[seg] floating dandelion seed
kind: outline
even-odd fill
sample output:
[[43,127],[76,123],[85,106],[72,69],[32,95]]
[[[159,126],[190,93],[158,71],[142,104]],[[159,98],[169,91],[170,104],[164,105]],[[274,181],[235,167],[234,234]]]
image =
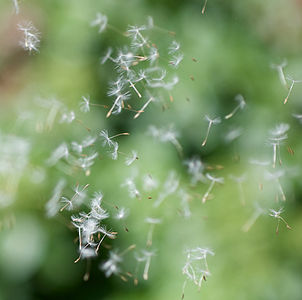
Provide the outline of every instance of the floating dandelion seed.
[[180,44],[176,41],[174,39],[168,49],[168,51],[169,49],[168,54],[173,54],[177,52],[179,49],[180,51]]
[[105,226],[101,227],[100,227],[98,231],[102,234],[103,234],[103,236],[97,244],[95,251],[97,254],[98,252],[100,247],[105,238],[108,237],[111,239],[115,239],[117,233],[115,232],[108,231]]
[[207,172],[206,176],[211,182],[211,183],[208,189],[204,195],[202,199],[202,203],[205,203],[209,196],[209,195],[213,188],[216,182],[217,183],[223,184],[224,182],[224,178],[222,177],[215,177],[211,175],[208,173]]
[[68,111],[63,113],[62,112],[61,118],[59,122],[60,123],[69,123],[69,124],[73,122],[75,119],[75,115],[74,111],[70,111],[69,113]]
[[112,115],[110,114],[117,114],[121,112],[123,106],[125,101],[127,101],[130,97],[130,92],[126,91],[128,92],[120,93],[117,95],[115,100],[112,106],[108,112],[106,116],[106,118],[108,118]]
[[106,54],[102,57],[100,62],[102,63],[100,64],[103,64],[107,61],[109,60],[114,62],[114,60],[111,56],[111,55],[113,51],[113,50],[110,46],[107,50]]
[[159,207],[164,200],[170,195],[174,193],[177,189],[179,185],[179,180],[175,172],[171,171],[173,172],[170,172],[164,184],[163,189],[159,195],[157,199],[154,203],[154,207]]
[[148,280],[149,276],[149,272],[151,261],[152,256],[155,256],[155,251],[143,250],[142,251],[142,252],[145,257],[145,261],[146,261],[143,274],[143,278],[144,280]]
[[169,64],[175,68],[177,68],[183,59],[184,55],[182,54],[175,54],[177,55],[173,55],[173,56],[169,63],[171,63]]
[[132,87],[133,89],[140,99],[142,96],[138,90],[129,78],[128,81],[130,85],[131,89]]
[[137,245],[132,245],[128,247],[128,248],[121,252],[120,253],[116,250],[109,251],[109,259],[100,265],[100,269],[105,272],[105,276],[108,277],[110,277],[112,275],[117,275],[121,277],[122,280],[124,278],[120,275],[122,271],[120,266],[124,259],[123,258],[124,255],[135,248],[136,246]]
[[66,185],[66,183],[65,179],[60,179],[54,189],[53,192],[51,199],[46,203],[46,211],[47,217],[54,217],[58,212],[60,208],[59,202],[61,198],[63,190]]
[[82,102],[80,104],[80,110],[85,113],[90,111],[90,98],[91,97],[87,96],[88,97],[82,96]]
[[140,255],[140,254],[136,252],[137,253],[134,253],[135,260],[137,261],[135,269],[134,278],[134,285],[137,285],[138,283],[138,275],[140,264],[146,260],[146,257],[144,255]]
[[209,0],[205,0],[202,10],[202,14],[204,14],[206,9],[207,1]]
[[243,110],[246,105],[246,103],[242,95],[240,95],[240,94],[236,96],[235,99],[238,103],[238,104],[233,111],[224,117],[226,119],[230,119],[239,109]]
[[21,24],[18,25],[18,29],[23,32],[24,36],[23,35],[23,39],[20,43],[20,44],[23,48],[31,53],[34,52],[38,52],[39,50],[40,38],[40,34],[36,28],[35,28],[31,22],[29,22],[23,25]]
[[128,210],[123,207],[122,207],[120,208],[119,208],[117,213],[115,217],[115,218],[119,220],[124,219],[129,215],[129,210]]
[[151,102],[155,100],[154,99],[153,97],[150,97],[149,100],[146,101],[146,102],[139,111],[135,114],[134,119],[138,118],[144,111]]
[[288,88],[287,82],[285,77],[283,69],[287,66],[287,63],[285,59],[281,64],[277,65],[278,64],[271,64],[271,68],[275,69],[277,71],[279,78],[279,79],[281,83],[284,87]]
[[160,224],[162,221],[163,220],[159,219],[147,217],[145,220],[146,223],[150,224],[150,228],[148,232],[147,239],[147,247],[150,247],[152,244],[153,232],[156,224]]
[[138,160],[137,152],[133,150],[132,149],[131,155],[127,157],[126,158],[125,163],[128,167],[129,166],[135,161]]
[[282,200],[285,201],[286,201],[286,197],[281,184],[280,182],[280,178],[285,175],[283,170],[280,170],[273,173],[267,171],[265,175],[265,177],[267,180],[271,180],[276,182],[278,188],[281,194]]
[[130,177],[131,178],[127,178],[123,184],[120,186],[125,187],[129,188],[128,189],[128,191],[130,198],[140,198],[140,193],[136,186],[135,181],[134,183],[134,178]]
[[81,204],[85,198],[86,196],[86,191],[84,191],[88,188],[89,184],[87,184],[83,187],[79,185],[76,185],[75,189],[74,187],[74,192],[75,192],[73,196],[70,200],[68,198],[64,197],[61,198],[61,202],[66,203],[60,210],[61,213],[64,209],[72,210],[70,209],[73,209],[74,204]]
[[227,143],[229,143],[233,141],[241,136],[243,132],[243,129],[239,127],[234,129],[233,129],[228,132],[225,136],[225,138],[224,138]]
[[302,83],[302,80],[295,80],[292,78],[288,76],[287,78],[290,82],[291,80],[291,84],[287,95],[284,101],[284,103],[285,105],[288,101],[288,99],[291,93],[293,88],[296,83]]
[[57,147],[52,153],[50,157],[46,162],[49,166],[54,166],[59,160],[63,158],[67,159],[69,155],[69,151],[68,147],[66,143],[63,143]]
[[189,159],[184,161],[184,164],[187,166],[188,170],[187,170],[188,172],[191,176],[191,183],[192,185],[196,185],[199,182],[205,182],[205,176],[203,173],[204,169],[205,169],[204,165],[200,159],[195,157],[191,159]]
[[112,147],[113,147],[115,143],[116,142],[112,141],[115,138],[121,136],[127,136],[131,134],[126,132],[125,132],[114,135],[109,137],[108,131],[106,130],[101,130],[99,134],[103,140],[103,146],[109,145],[107,146]]
[[237,183],[239,195],[240,201],[242,205],[245,205],[245,199],[243,187],[243,183],[246,179],[246,174],[244,174],[240,176],[239,177],[231,175],[229,177],[234,181]]
[[157,188],[158,186],[158,181],[149,174],[148,174],[143,177],[143,189],[146,191],[150,191]]
[[285,212],[283,208],[278,209],[280,210],[269,209],[270,213],[269,212],[269,216],[276,218],[278,221],[276,230],[276,234],[280,233],[279,232],[279,228],[280,222],[281,221],[285,224],[287,229],[292,229],[289,225],[285,220],[282,216],[281,218],[281,213]]
[[207,115],[206,114],[205,118],[208,122],[209,123],[208,126],[206,135],[204,141],[202,143],[202,147],[204,147],[206,145],[207,141],[210,131],[210,130],[212,126],[213,125],[221,123],[221,119],[219,117],[212,119]]
[[178,194],[181,199],[182,213],[185,219],[186,218],[190,218],[192,214],[190,210],[189,203],[192,197],[184,190],[182,189],[180,189],[178,193]]
[[158,128],[154,126],[149,126],[148,130],[148,134],[149,134],[155,138],[162,142],[168,142],[172,143],[175,147],[180,157],[182,157],[183,153],[183,150],[181,145],[178,140],[179,133],[174,129],[173,125],[168,126],[170,127],[164,128]]
[[99,27],[99,31],[97,32],[102,33],[106,28],[108,23],[108,19],[107,16],[102,14],[98,12],[96,15],[96,19],[91,22],[90,24],[93,28],[94,27],[98,26]]
[[182,294],[182,300],[184,297],[184,292],[187,280],[191,280],[196,285],[200,288],[203,281],[206,281],[206,278],[211,275],[209,269],[207,261],[207,256],[210,255],[214,256],[214,252],[206,248],[201,248],[199,247],[195,248],[186,250],[186,262],[183,268],[182,269],[182,273],[187,276],[183,285]]
[[273,168],[276,168],[277,154],[278,152],[280,166],[282,163],[280,150],[280,146],[287,138],[287,134],[285,133],[289,130],[290,126],[289,125],[285,123],[280,123],[282,124],[278,124],[274,129],[270,131],[271,136],[269,138],[269,142],[272,147],[273,145]]
[[247,232],[249,231],[251,227],[252,227],[259,217],[265,213],[264,209],[261,207],[260,207],[258,203],[254,203],[254,211],[252,215],[244,225],[243,224],[242,231]]

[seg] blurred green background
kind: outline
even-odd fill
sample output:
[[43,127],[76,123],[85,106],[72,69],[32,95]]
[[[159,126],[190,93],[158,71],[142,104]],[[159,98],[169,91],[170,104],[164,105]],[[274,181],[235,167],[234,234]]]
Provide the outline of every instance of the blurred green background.
[[[10,134],[22,137],[30,143],[30,158],[22,172],[15,203],[0,209],[0,299],[181,299],[182,287],[185,277],[182,273],[186,247],[210,247],[216,254],[208,260],[211,275],[199,290],[191,281],[186,286],[185,299],[302,299],[302,249],[301,178],[300,169],[302,153],[301,126],[291,113],[302,114],[302,84],[296,84],[287,105],[282,105],[288,91],[280,84],[277,72],[269,66],[287,60],[288,64],[284,72],[296,79],[302,80],[302,0],[253,0],[239,1],[208,0],[205,15],[201,13],[203,1],[157,0],[105,0],[101,1],[21,0],[19,16],[14,13],[12,1],[0,0],[0,134]],[[57,98],[71,108],[77,109],[82,95],[90,95],[93,103],[109,105],[111,101],[106,95],[108,83],[114,76],[110,66],[100,64],[100,58],[109,46],[120,47],[126,39],[109,29],[100,35],[90,24],[98,11],[107,15],[110,24],[123,31],[131,24],[144,24],[148,16],[152,16],[156,25],[176,33],[175,39],[181,44],[184,59],[177,72],[180,82],[172,92],[174,100],[164,112],[159,105],[152,106],[137,120],[132,119],[133,114],[127,112],[107,120],[104,108],[96,108],[88,115],[83,115],[81,120],[96,132],[106,127],[111,133],[130,132],[130,136],[120,140],[121,151],[126,152],[136,149],[140,155],[136,165],[140,172],[138,177],[150,173],[163,182],[171,169],[180,173],[181,183],[194,196],[190,204],[192,212],[191,219],[184,219],[179,213],[179,199],[174,194],[157,209],[152,208],[152,202],[144,194],[142,200],[129,199],[126,189],[119,187],[131,171],[125,167],[122,161],[102,161],[94,166],[88,180],[94,190],[102,189],[108,202],[132,208],[127,223],[128,231],[114,242],[115,248],[124,249],[131,244],[144,245],[148,229],[143,219],[148,216],[163,218],[162,224],[155,228],[153,245],[158,254],[152,259],[149,281],[141,279],[138,286],[111,277],[107,280],[97,267],[104,257],[93,260],[90,280],[84,283],[85,262],[74,263],[77,253],[75,238],[78,234],[70,225],[69,212],[50,219],[46,218],[44,205],[51,197],[53,187],[61,177],[59,170],[52,168],[46,169],[42,183],[33,183],[33,172],[39,170],[52,151],[63,141],[70,142],[85,135],[85,129],[79,124],[55,124],[50,132],[37,132],[36,123],[45,118],[45,111],[34,104],[37,98]],[[224,166],[213,171],[216,175],[225,177],[225,184],[215,186],[213,190],[214,197],[203,206],[200,200],[209,183],[192,187],[184,165],[173,146],[155,141],[145,134],[149,125],[164,126],[173,124],[179,132],[185,160],[195,155],[210,166]],[[281,121],[291,125],[287,144],[296,152],[291,156],[284,145],[281,150],[284,168],[291,174],[280,180],[287,196],[286,203],[275,203],[275,192],[263,178],[263,169],[248,164],[249,158],[272,159],[272,147],[267,145],[268,131]],[[31,20],[41,33],[40,53],[29,55],[18,44],[20,36],[16,25],[23,20]],[[240,229],[254,213],[254,202],[266,208],[285,208],[284,217],[294,230],[289,231],[281,223],[279,235],[275,234],[277,220],[262,214],[247,234]],[[207,146],[200,148],[207,126],[203,115],[225,116],[235,107],[234,96],[242,93],[248,106],[227,122],[213,127]],[[236,184],[228,178],[229,174],[238,175],[248,173],[248,180],[243,184],[246,203],[244,208],[240,203]],[[237,140],[227,143],[224,138],[229,131],[240,127],[244,132]],[[33,122],[18,122],[21,112],[34,113]],[[165,33],[157,33],[156,40],[161,43],[174,38]],[[76,178],[70,178],[68,184],[73,186],[77,180],[86,180],[83,174]],[[111,228],[123,231],[122,225],[109,220]],[[132,269],[133,260],[124,262]],[[259,182],[265,186],[259,191]]]

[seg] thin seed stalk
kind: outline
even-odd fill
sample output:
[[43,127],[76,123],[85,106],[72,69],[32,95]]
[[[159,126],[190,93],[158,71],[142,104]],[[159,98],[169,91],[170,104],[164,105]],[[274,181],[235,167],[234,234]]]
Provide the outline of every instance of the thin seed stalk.
[[215,181],[211,181],[211,183],[208,189],[204,195],[202,199],[202,203],[205,203],[207,199],[215,184]]

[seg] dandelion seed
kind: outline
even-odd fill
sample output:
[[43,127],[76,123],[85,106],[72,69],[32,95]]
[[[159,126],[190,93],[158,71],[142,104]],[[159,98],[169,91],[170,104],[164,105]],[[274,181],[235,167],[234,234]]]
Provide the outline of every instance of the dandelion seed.
[[278,73],[279,79],[281,83],[284,87],[288,88],[287,82],[285,77],[283,69],[287,66],[287,63],[285,59],[281,64],[277,65],[275,64],[271,64],[271,68],[276,69]]
[[181,189],[178,194],[181,199],[181,204],[183,212],[184,219],[185,218],[190,218],[192,214],[190,210],[189,203],[191,199],[191,197],[185,190]]
[[178,138],[179,134],[173,127],[171,124],[168,128],[165,128],[159,129],[154,126],[149,126],[148,131],[149,134],[155,138],[157,138],[162,142],[168,142],[172,143],[175,147],[180,157],[184,154],[183,153],[182,147],[177,138]]
[[246,174],[244,174],[238,177],[231,175],[229,176],[232,180],[236,182],[238,187],[239,196],[241,204],[244,206],[246,202],[245,199],[245,197],[243,187],[243,183],[246,179]]
[[120,220],[126,219],[129,215],[129,209],[127,209],[123,207],[119,208],[118,209],[118,210],[115,216],[115,219]]
[[236,96],[235,99],[238,103],[238,104],[232,112],[225,116],[225,119],[230,119],[239,109],[243,110],[246,105],[246,103],[242,95],[240,95],[240,94]]
[[285,224],[287,229],[292,229],[289,225],[281,215],[284,211],[285,210],[281,207],[279,210],[269,209],[270,213],[269,212],[269,216],[276,218],[278,221],[277,223],[276,234],[280,233],[279,232],[279,228],[280,220]]
[[128,189],[129,194],[130,198],[140,198],[140,193],[136,186],[136,185],[133,178],[129,177],[131,178],[127,178],[125,181],[121,186],[123,187],[127,187]]
[[23,39],[20,43],[20,44],[23,48],[31,53],[34,52],[39,52],[40,37],[40,33],[38,31],[33,25],[31,22],[29,22],[23,25],[21,24],[18,25],[18,29],[23,32],[24,36],[23,35]]
[[67,210],[71,210],[73,209],[73,205],[72,201],[65,197],[61,197],[61,202],[63,203],[67,203],[63,206],[65,210],[66,207]]
[[173,54],[179,50],[180,48],[180,44],[176,41],[174,39],[168,49],[168,51],[169,49],[168,54]]
[[84,226],[84,221],[83,217],[79,216],[81,217],[77,217],[73,215],[71,217],[72,225],[78,229],[79,248],[80,251],[82,248],[82,239],[81,232]]
[[140,255],[136,252],[134,255],[135,259],[137,262],[135,269],[134,276],[134,285],[137,285],[138,283],[138,276],[139,268],[140,264],[146,260],[146,257],[144,255]]
[[120,265],[123,261],[123,256],[129,251],[135,248],[135,245],[131,245],[125,250],[121,253],[117,253],[119,252],[117,250],[111,251],[109,251],[109,259],[102,264],[100,266],[101,270],[105,272],[105,276],[108,277],[109,277],[112,275],[120,275],[121,271],[121,269]]
[[142,252],[145,257],[145,261],[146,261],[143,274],[143,278],[144,280],[148,280],[149,276],[149,272],[151,261],[152,256],[156,255],[155,254],[155,251],[142,250]]
[[289,77],[286,78],[290,81],[291,81],[291,84],[287,95],[284,101],[284,103],[285,105],[288,101],[288,99],[291,93],[293,88],[296,83],[302,83],[302,80],[294,80],[293,78]]
[[86,148],[92,146],[95,142],[97,138],[94,136],[87,136],[82,142],[83,149],[84,148]]
[[98,12],[96,15],[96,19],[91,22],[90,24],[93,28],[94,27],[98,26],[99,27],[99,31],[97,32],[102,33],[106,28],[108,23],[108,19],[107,16],[102,14]]
[[80,110],[85,113],[86,113],[90,111],[90,97],[88,96],[89,97],[82,96],[82,102],[80,104]]
[[268,181],[269,180],[275,181],[278,188],[281,194],[282,200],[285,201],[286,201],[286,197],[281,184],[280,182],[280,178],[285,175],[283,170],[280,170],[273,173],[267,171],[265,175],[265,177]]
[[59,203],[63,190],[66,185],[66,181],[64,179],[60,179],[55,187],[51,198],[50,199],[46,204],[46,211],[47,217],[54,217],[58,212],[60,208]]
[[204,4],[202,8],[202,14],[204,14],[206,9],[207,1],[209,0],[205,0]]
[[155,179],[149,174],[148,174],[143,177],[143,189],[146,191],[150,191],[157,188],[158,186],[158,181]]
[[127,34],[132,40],[132,46],[135,48],[141,48],[146,45],[148,44],[148,42],[147,38],[142,35],[140,31],[144,31],[148,28],[145,26],[129,26],[128,31],[127,29]]
[[182,297],[184,297],[184,291],[186,284],[186,280],[191,280],[196,285],[200,288],[203,281],[205,281],[207,277],[211,275],[209,269],[207,261],[207,256],[210,255],[214,256],[214,252],[206,248],[202,248],[199,247],[195,248],[186,250],[186,262],[182,270],[183,274],[186,275],[186,279],[183,286],[182,293]]
[[184,161],[184,163],[188,168],[188,172],[191,176],[191,183],[192,185],[196,185],[199,182],[203,182],[205,181],[205,177],[203,173],[204,169],[204,166],[200,159],[195,157],[196,158],[189,159]]
[[119,265],[122,261],[122,257],[119,256],[117,252],[110,251],[109,254],[109,258],[106,262],[101,265],[101,271],[102,269],[105,273],[105,277],[109,277],[113,274],[117,275],[118,274],[121,272]]
[[229,143],[233,141],[242,135],[243,131],[243,129],[239,127],[240,128],[236,128],[229,131],[225,136],[225,138],[224,138],[227,143]]
[[138,159],[137,152],[133,150],[132,149],[131,156],[127,157],[125,161],[125,163],[128,167],[129,166],[135,161]]
[[74,187],[74,192],[75,192],[73,196],[70,200],[68,198],[64,197],[60,198],[63,203],[67,203],[60,209],[61,212],[65,209],[67,208],[69,210],[73,209],[74,205],[75,204],[80,205],[84,200],[86,196],[86,191],[85,191],[89,185],[90,184],[87,184],[83,187],[79,185],[76,185],[75,189]]
[[106,118],[111,117],[109,116],[113,113],[116,114],[120,113],[122,108],[123,102],[127,101],[130,97],[130,93],[128,92],[124,92],[126,93],[122,93],[118,94],[112,106],[108,112],[106,116]]
[[[63,110],[66,110],[66,108],[61,102],[56,99],[38,99],[36,100],[38,104],[38,105],[48,110],[48,113],[46,118],[45,119],[45,128],[48,129],[48,130],[52,129],[54,122],[58,113]],[[41,128],[40,130],[41,132],[44,128]],[[44,124],[44,119],[43,122]]]
[[113,160],[117,160],[118,156],[118,152],[119,144],[117,142],[113,142],[113,149],[111,153],[111,156]]
[[158,48],[152,47],[149,49],[148,62],[149,60],[151,65],[155,63],[154,62],[159,58],[159,53],[157,49]]
[[93,199],[91,201],[91,208],[90,215],[91,217],[96,219],[99,221],[109,218],[109,214],[106,210],[101,207],[102,200],[103,198],[103,194],[100,192],[95,192],[94,195]]
[[57,147],[52,153],[50,157],[46,162],[49,166],[52,166],[56,164],[59,160],[63,158],[68,159],[69,155],[69,152],[68,147],[66,143],[63,143]]
[[109,145],[107,146],[113,146],[113,142],[114,143],[111,139],[110,137],[109,139],[108,131],[106,130],[102,130],[99,135],[103,138],[104,142],[103,140],[103,146]]
[[99,134],[103,139],[103,146],[109,145],[107,146],[112,147],[114,147],[114,144],[115,142],[111,140],[113,139],[120,136],[126,136],[130,135],[130,134],[126,132],[124,133],[120,133],[113,136],[109,137],[108,132],[107,130],[102,130]]
[[69,124],[73,122],[75,119],[75,115],[74,111],[69,111],[71,112],[66,112],[62,114],[61,118],[60,123],[69,123]]
[[143,111],[144,113],[144,111],[151,102],[154,101],[154,98],[151,96],[138,112],[135,114],[134,119],[138,118],[141,114]]
[[105,237],[109,237],[111,239],[115,239],[116,237],[116,233],[108,231],[107,231],[105,226],[101,227],[100,227],[98,231],[103,234],[103,236],[100,241],[99,241],[95,250],[95,253],[98,253],[100,247],[105,238]]
[[75,263],[79,262],[81,258],[88,258],[95,257],[96,255],[96,254],[92,248],[88,248],[88,247],[92,247],[96,245],[95,244],[91,242],[88,242],[80,251],[79,257],[73,262]]
[[207,132],[205,138],[202,143],[202,147],[204,147],[206,145],[210,131],[210,130],[212,126],[213,125],[221,123],[221,119],[219,117],[212,119],[207,115],[206,114],[205,118],[208,122],[209,123],[208,125]]
[[128,80],[129,84],[130,82],[130,87],[133,88],[133,89],[140,99],[142,96],[135,86],[131,81],[132,80]]
[[101,58],[101,64],[103,64],[108,60],[110,60],[114,62],[114,60],[111,56],[112,52],[113,51],[111,47],[110,46],[107,50],[106,54]]
[[178,55],[174,55],[170,61],[169,63],[175,68],[177,68],[183,59],[184,55],[183,57],[183,54],[176,54]]
[[211,182],[211,183],[208,189],[204,195],[202,199],[202,203],[205,203],[209,196],[209,195],[211,192],[216,182],[217,183],[223,184],[224,182],[224,178],[222,177],[215,177],[211,175],[208,173],[207,172],[206,176]]
[[269,142],[272,147],[273,145],[273,168],[276,168],[277,154],[278,152],[280,166],[282,163],[280,150],[280,146],[287,138],[287,134],[285,133],[289,130],[290,126],[289,125],[285,123],[280,123],[282,124],[278,124],[274,129],[270,131],[271,136],[269,138]]
[[145,220],[146,223],[150,224],[150,226],[147,237],[147,244],[146,242],[147,247],[150,247],[152,244],[153,232],[156,224],[160,224],[162,222],[161,219],[159,219],[147,217]]
[[159,195],[157,199],[154,203],[154,207],[159,207],[166,198],[170,195],[174,193],[177,189],[179,185],[179,180],[177,177],[176,173],[173,171],[171,172],[170,172],[164,184],[163,189]]
[[260,207],[258,203],[254,203],[254,211],[252,215],[244,225],[243,224],[242,231],[247,232],[249,231],[251,227],[252,227],[259,217],[265,213],[264,209]]

